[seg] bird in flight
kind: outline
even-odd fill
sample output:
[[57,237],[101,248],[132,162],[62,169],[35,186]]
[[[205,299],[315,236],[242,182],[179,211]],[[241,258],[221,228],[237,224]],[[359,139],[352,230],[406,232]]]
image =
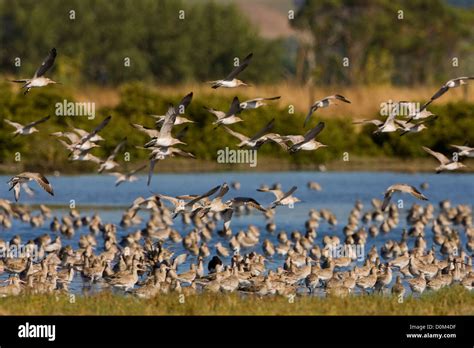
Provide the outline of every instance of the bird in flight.
[[21,88],[25,88],[25,95],[29,92],[31,88],[38,87],[43,87],[49,84],[58,84],[60,83],[53,80],[43,76],[53,65],[56,57],[57,56],[57,52],[55,48],[52,48],[48,55],[42,63],[41,65],[36,71],[34,75],[31,79],[24,79],[12,80],[12,82],[19,83],[25,83]]
[[29,172],[23,172],[11,178],[8,182],[10,186],[9,191],[13,189],[14,193],[15,200],[18,201],[20,194],[20,189],[23,184],[33,180],[47,192],[51,195],[54,196],[53,188],[45,176],[39,173]]
[[[83,146],[88,143],[93,142],[97,135],[110,121],[112,116],[109,116],[103,120],[98,126],[89,133],[90,132],[84,132],[84,133],[78,142],[72,144],[74,150],[83,150]],[[104,138],[99,138],[102,139]]]
[[281,139],[288,140],[294,144],[289,148],[289,153],[294,153],[299,151],[304,150],[308,151],[315,150],[321,147],[327,147],[327,146],[315,140],[315,137],[323,130],[325,126],[324,122],[319,122],[315,127],[310,130],[303,136],[285,136]]
[[228,125],[236,123],[243,121],[239,116],[235,116],[242,111],[238,97],[234,97],[234,98],[228,111],[226,112],[221,111],[210,108],[204,106],[204,110],[205,109],[212,114],[217,117],[217,120],[211,123],[216,126],[215,129],[221,125]]
[[421,200],[427,200],[429,199],[425,196],[414,187],[410,185],[404,184],[394,184],[387,188],[385,192],[384,199],[381,209],[383,212],[386,209],[389,203],[392,196],[395,192],[399,192],[408,193],[417,198]]
[[460,77],[452,79],[448,81],[432,96],[428,102],[427,102],[421,107],[420,112],[424,110],[430,104],[435,100],[439,98],[443,95],[451,88],[455,88],[464,85],[466,85],[468,80],[474,80],[474,76],[470,76],[472,77]]
[[265,98],[265,97],[248,100],[240,103],[240,107],[242,110],[255,109],[259,108],[259,107],[267,105],[264,101],[276,100],[281,98],[281,96],[277,96],[273,97],[269,97]]
[[305,128],[312,115],[317,109],[329,107],[331,105],[337,105],[336,103],[338,100],[347,103],[351,103],[348,99],[341,95],[337,94],[335,94],[316,101],[312,104],[309,110],[304,122],[304,126]]
[[446,170],[450,170],[448,171],[459,169],[467,166],[457,160],[447,158],[444,154],[437,152],[434,151],[426,147],[422,146],[423,149],[428,153],[436,158],[440,163],[440,164],[436,169],[436,173],[438,174],[443,171]]
[[253,136],[250,138],[240,133],[234,131],[225,126],[224,125],[224,129],[230,134],[240,140],[240,142],[237,146],[240,148],[246,146],[252,149],[258,149],[264,144],[270,141],[274,141],[278,135],[274,133],[266,133],[273,127],[275,119],[273,119],[261,129]]
[[232,72],[223,79],[219,80],[212,81],[208,82],[211,83],[214,90],[220,87],[231,88],[242,86],[247,86],[249,85],[240,80],[236,78],[242,71],[246,69],[250,62],[253,56],[253,53],[250,53],[241,63],[232,70]]
[[472,147],[467,146],[467,144],[463,145],[449,145],[452,147],[458,150],[458,156],[473,157],[474,155],[474,148]]
[[127,140],[126,136],[114,149],[110,155],[103,161],[101,161],[100,166],[98,170],[99,173],[101,173],[105,170],[110,170],[118,166],[118,163],[114,161],[115,158],[120,150],[125,144]]
[[[174,120],[174,125],[180,125],[186,123],[195,123],[194,121],[190,120],[185,117],[179,115],[184,115],[186,109],[191,102],[193,96],[193,92],[188,93],[185,97],[183,97],[179,104],[175,107],[174,106],[174,110],[177,115]],[[158,120],[155,123],[155,127],[161,127],[167,117],[166,115],[149,115],[154,118]]]
[[4,121],[15,128],[17,129],[11,134],[14,134],[14,138],[18,135],[29,135],[40,130],[34,127],[35,126],[46,121],[51,117],[47,116],[43,118],[25,125],[24,126],[18,123],[5,119]]
[[136,176],[134,174],[146,168],[148,164],[145,164],[133,170],[126,173],[114,172],[108,173],[111,175],[116,177],[115,186],[117,187],[123,183],[126,182],[134,182],[140,179]]
[[274,209],[276,206],[281,205],[287,205],[291,207],[297,202],[301,202],[302,201],[298,198],[291,195],[297,190],[297,186],[293,186],[289,191],[285,193],[279,189],[261,188],[257,189],[257,191],[262,192],[270,192],[274,195],[276,199],[271,204],[269,208],[270,209]]

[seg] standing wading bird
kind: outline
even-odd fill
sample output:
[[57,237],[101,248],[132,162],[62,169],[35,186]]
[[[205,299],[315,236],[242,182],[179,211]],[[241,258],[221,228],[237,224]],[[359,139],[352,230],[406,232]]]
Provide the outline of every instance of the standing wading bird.
[[447,92],[450,88],[454,88],[467,84],[468,79],[469,80],[474,80],[474,77],[457,77],[459,78],[455,78],[448,81],[432,96],[428,102],[427,102],[421,107],[420,112],[424,110],[427,106]]
[[55,48],[53,48],[37,70],[34,75],[31,79],[24,79],[14,80],[11,82],[20,83],[25,83],[21,88],[25,88],[25,95],[29,92],[31,88],[36,87],[43,87],[49,84],[58,84],[60,83],[42,76],[53,66],[56,56],[57,56],[57,52]]
[[29,135],[35,132],[39,132],[39,130],[34,127],[34,126],[44,122],[48,120],[51,116],[47,116],[39,120],[29,123],[24,126],[18,123],[10,121],[11,120],[4,119],[5,122],[17,129],[11,134],[14,134],[14,138],[18,135]]
[[244,70],[248,65],[254,53],[250,53],[238,66],[233,69],[231,73],[222,80],[210,81],[207,83],[211,83],[214,90],[220,87],[232,88],[240,86],[247,86],[249,85],[240,80],[235,77]]
[[228,125],[243,121],[240,117],[236,116],[237,114],[241,112],[240,103],[238,97],[234,97],[234,98],[229,109],[226,113],[222,111],[217,110],[204,106],[204,109],[216,116],[218,119],[211,124],[216,125],[215,129],[221,125]]
[[53,188],[49,182],[46,177],[39,173],[27,172],[23,172],[11,178],[8,182],[10,186],[9,191],[13,189],[14,191],[15,200],[18,201],[20,194],[20,189],[22,184],[33,180],[37,182],[43,189],[51,195],[54,196]]
[[428,200],[428,198],[426,197],[414,187],[410,185],[404,184],[394,184],[387,188],[385,192],[384,200],[381,209],[383,212],[386,209],[389,203],[392,196],[395,192],[401,192],[408,193],[417,198],[421,200]]
[[274,97],[269,97],[265,98],[265,97],[248,100],[240,103],[240,108],[243,110],[252,109],[256,109],[262,106],[267,105],[264,101],[269,100],[276,100],[281,98],[281,96],[276,96]]
[[142,170],[146,168],[147,164],[146,164],[126,173],[114,172],[108,173],[111,175],[116,177],[115,186],[117,187],[121,184],[125,182],[134,182],[140,179],[138,177],[133,174],[135,174]]
[[312,115],[317,109],[329,107],[331,105],[337,105],[336,102],[338,100],[342,101],[346,103],[351,103],[350,101],[343,96],[338,94],[328,96],[320,100],[315,101],[311,106],[307,115],[304,122],[304,126],[305,128],[307,124]]
[[450,170],[448,171],[459,169],[467,166],[457,160],[447,158],[446,156],[441,153],[437,152],[434,151],[426,147],[422,146],[423,149],[428,153],[436,158],[440,163],[440,165],[435,169],[437,174],[445,170]]

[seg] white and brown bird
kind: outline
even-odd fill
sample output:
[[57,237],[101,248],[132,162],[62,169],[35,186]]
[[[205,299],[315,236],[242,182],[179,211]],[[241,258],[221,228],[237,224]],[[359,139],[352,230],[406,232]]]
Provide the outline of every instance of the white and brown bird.
[[341,95],[337,94],[335,94],[316,101],[312,104],[309,110],[304,122],[304,124],[305,128],[312,115],[317,109],[329,107],[331,105],[336,105],[337,100],[347,103],[351,103],[348,99]]
[[428,200],[428,198],[426,197],[414,187],[410,185],[406,184],[394,184],[387,188],[385,192],[384,200],[382,205],[381,210],[384,211],[388,205],[392,196],[395,192],[401,192],[408,193],[417,198],[421,200]]
[[217,120],[211,123],[216,126],[215,129],[221,125],[228,125],[243,121],[237,114],[241,112],[240,103],[238,97],[234,97],[234,98],[228,111],[225,112],[204,106],[204,110],[205,109],[212,114],[217,117]]
[[[109,115],[109,116],[104,119],[99,125],[90,132],[83,131],[82,135],[79,141],[73,144],[72,145],[75,150],[84,150],[84,145],[95,141],[92,139],[96,138],[97,134],[110,122],[112,116]],[[72,155],[74,151],[72,151],[70,155]]]
[[36,181],[45,191],[54,196],[53,188],[45,176],[39,173],[27,172],[23,172],[11,178],[8,182],[10,186],[10,190],[14,190],[15,199],[17,202],[19,198],[21,185],[30,181]]
[[[194,123],[194,121],[190,120],[183,116],[187,107],[188,107],[192,100],[193,96],[193,92],[189,92],[186,96],[185,95],[176,107],[174,107],[174,110],[177,115],[174,119],[174,125],[179,125],[187,123]],[[161,127],[167,117],[167,115],[149,115],[152,117],[156,118],[157,120],[155,123],[155,127]]]
[[242,134],[232,130],[225,126],[224,125],[224,129],[230,134],[240,140],[240,143],[236,146],[241,147],[246,146],[252,149],[257,149],[267,142],[275,140],[276,133],[268,137],[268,131],[273,128],[275,119],[273,119],[268,123],[254,135],[250,138]]
[[450,159],[443,154],[432,150],[427,147],[422,146],[423,149],[428,153],[437,159],[440,163],[440,165],[435,169],[437,174],[445,170],[451,171],[452,170],[460,169],[461,168],[466,167],[465,165],[456,159]]
[[291,195],[297,190],[297,186],[293,186],[289,191],[285,193],[279,189],[273,189],[261,188],[257,189],[257,191],[262,192],[268,192],[273,193],[276,199],[271,204],[269,208],[270,209],[272,209],[279,205],[287,205],[291,207],[297,202],[300,202],[300,199]]
[[458,150],[457,152],[458,156],[465,157],[473,157],[474,155],[474,147],[470,147],[466,145],[449,145],[452,147]]
[[125,144],[127,140],[127,136],[121,141],[120,141],[109,156],[103,161],[101,161],[100,166],[98,170],[99,173],[101,173],[105,170],[110,170],[118,166],[118,163],[114,160],[120,150]]
[[472,77],[459,77],[452,79],[448,81],[431,97],[429,101],[424,104],[419,111],[423,111],[430,104],[435,100],[439,98],[443,95],[451,88],[455,88],[464,85],[466,85],[468,80],[474,80],[474,76],[470,76]]
[[319,148],[328,146],[315,140],[315,137],[323,130],[325,126],[324,122],[319,122],[315,127],[310,130],[303,136],[285,136],[281,138],[285,140],[287,139],[294,144],[287,150],[291,153],[294,153],[303,150],[309,151],[318,149]]
[[115,185],[116,187],[120,185],[125,182],[134,182],[140,179],[134,175],[147,167],[147,164],[145,164],[141,166],[126,173],[114,172],[108,173],[111,175],[115,177],[116,177]]
[[14,134],[14,138],[18,135],[29,135],[36,132],[40,132],[39,131],[38,129],[33,126],[35,126],[46,121],[51,117],[47,116],[39,120],[29,123],[25,125],[24,126],[19,123],[10,121],[11,120],[4,119],[4,121],[15,128],[15,131],[11,133]]
[[232,72],[223,79],[214,81],[207,82],[212,84],[211,88],[216,89],[220,87],[231,88],[241,86],[247,86],[249,85],[240,80],[236,78],[242,71],[246,69],[250,62],[253,56],[253,53],[251,53],[245,57],[243,61],[238,64],[232,71]]
[[25,88],[25,95],[29,92],[31,88],[38,87],[43,87],[49,84],[58,84],[59,82],[54,81],[48,78],[43,76],[53,65],[56,57],[57,56],[57,52],[55,48],[52,48],[48,55],[42,63],[40,67],[37,69],[34,75],[31,79],[24,79],[12,80],[12,82],[19,83],[25,83],[21,88]]
[[243,110],[256,109],[262,106],[264,106],[268,104],[264,101],[276,100],[281,98],[281,96],[276,96],[274,97],[266,97],[256,98],[242,102],[240,104],[240,108]]

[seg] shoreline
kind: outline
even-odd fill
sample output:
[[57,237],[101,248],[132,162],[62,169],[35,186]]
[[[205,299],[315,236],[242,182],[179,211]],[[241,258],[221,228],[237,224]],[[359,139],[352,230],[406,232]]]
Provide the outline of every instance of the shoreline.
[[[383,172],[406,173],[435,173],[436,162],[430,159],[421,158],[408,160],[383,157],[377,157],[373,158],[357,158],[346,161],[338,160],[325,163],[303,164],[296,164],[284,159],[272,158],[262,158],[256,167],[251,167],[247,164],[223,164],[208,160],[198,160],[168,159],[160,164],[156,167],[155,174],[164,173],[178,173],[180,174],[205,173],[238,172],[256,173],[269,172],[300,172],[305,171],[328,172]],[[59,166],[54,170],[47,165],[43,168],[33,167],[25,167],[20,165],[6,164],[0,164],[0,175],[13,175],[25,171],[41,171],[46,175],[50,175],[57,171],[61,175],[89,175],[98,174],[97,172],[88,168],[81,170],[72,166]],[[451,174],[470,174],[474,173],[474,166],[469,164],[474,160],[467,159],[462,162],[467,163],[467,167],[461,170],[449,172]],[[126,167],[126,169],[120,168],[115,171],[125,172],[134,168],[140,165],[140,163],[135,163]],[[140,173],[146,174],[146,169]]]

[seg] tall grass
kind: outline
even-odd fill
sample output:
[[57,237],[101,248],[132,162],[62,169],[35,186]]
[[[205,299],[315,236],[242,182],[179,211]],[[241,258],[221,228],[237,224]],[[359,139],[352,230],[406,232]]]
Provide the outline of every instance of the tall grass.
[[[298,85],[288,82],[282,82],[274,85],[259,85],[236,89],[224,89],[212,90],[207,83],[188,83],[175,86],[163,85],[149,86],[150,90],[160,94],[169,95],[184,95],[193,90],[196,99],[205,99],[215,95],[231,98],[236,95],[245,96],[249,98],[274,96],[279,95],[283,97],[279,100],[272,104],[283,108],[292,105],[300,112],[305,113],[311,104],[316,100],[335,93],[345,95],[353,104],[340,103],[335,107],[331,107],[317,113],[319,118],[348,116],[357,119],[370,117],[379,112],[381,103],[389,100],[396,101],[412,101],[425,102],[439,89],[439,85],[429,86],[405,87],[387,85],[323,87],[311,87]],[[95,101],[98,107],[115,107],[120,101],[119,90],[109,87],[85,86],[74,90],[73,94],[78,101]],[[436,102],[443,104],[450,102],[465,101],[474,102],[474,88],[465,91],[469,86],[453,89]]]

